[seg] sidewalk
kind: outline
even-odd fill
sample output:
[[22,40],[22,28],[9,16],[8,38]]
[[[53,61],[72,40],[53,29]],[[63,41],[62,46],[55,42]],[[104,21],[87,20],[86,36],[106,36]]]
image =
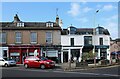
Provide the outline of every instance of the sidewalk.
[[83,67],[85,66],[81,67],[75,67],[75,64],[71,64],[71,68],[68,67],[68,63],[62,63],[60,64],[56,64],[56,66],[64,70],[65,71],[69,71],[82,70],[95,69],[105,68],[118,67],[120,66],[120,64],[116,64],[112,65],[108,64],[110,65],[99,65],[97,62],[95,67],[95,64],[88,64],[88,66]]

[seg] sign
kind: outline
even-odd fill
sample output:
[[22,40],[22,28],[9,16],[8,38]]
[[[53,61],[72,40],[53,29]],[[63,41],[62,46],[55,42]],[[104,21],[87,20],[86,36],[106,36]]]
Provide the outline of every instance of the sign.
[[21,54],[19,53],[10,53],[10,56],[19,56]]

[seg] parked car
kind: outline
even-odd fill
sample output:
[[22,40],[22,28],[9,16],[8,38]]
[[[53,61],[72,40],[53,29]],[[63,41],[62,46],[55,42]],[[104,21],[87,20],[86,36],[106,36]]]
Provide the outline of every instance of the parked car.
[[12,59],[8,58],[0,58],[0,66],[6,66],[4,67],[12,66],[16,66],[16,61]]
[[33,67],[37,67],[42,69],[49,68],[54,68],[55,66],[55,62],[44,57],[39,57],[33,56],[29,56],[25,58],[24,63],[24,67],[26,68]]

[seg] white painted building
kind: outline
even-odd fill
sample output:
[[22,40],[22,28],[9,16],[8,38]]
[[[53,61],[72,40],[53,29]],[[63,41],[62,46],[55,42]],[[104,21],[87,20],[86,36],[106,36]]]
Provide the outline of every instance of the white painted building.
[[[67,29],[63,29],[61,33],[61,43],[62,47],[61,56],[61,61],[62,63],[67,62],[69,61],[67,60],[72,60],[76,57],[79,62],[83,59],[82,58],[83,53],[89,53],[90,50],[95,51],[96,54],[96,59],[102,59],[104,57],[109,60],[110,60],[110,52],[109,48],[110,44],[110,37],[109,32],[105,29],[101,27],[99,27],[95,28],[96,30],[95,34],[93,36],[93,32],[94,28],[81,28],[76,28],[72,26],[68,27]],[[101,31],[102,29],[102,33]],[[95,47],[95,50],[94,49]]]
[[8,47],[0,47],[0,58],[5,58],[9,56],[8,53]]

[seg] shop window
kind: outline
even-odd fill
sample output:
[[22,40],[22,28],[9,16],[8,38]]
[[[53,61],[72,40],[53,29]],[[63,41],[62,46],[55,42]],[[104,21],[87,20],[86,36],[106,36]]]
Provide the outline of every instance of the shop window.
[[6,58],[7,58],[7,50],[3,50],[3,57]]
[[16,62],[20,62],[20,53],[14,52],[12,53],[10,53],[10,58],[15,60]]
[[29,52],[29,56],[34,56],[34,53],[33,52]]

